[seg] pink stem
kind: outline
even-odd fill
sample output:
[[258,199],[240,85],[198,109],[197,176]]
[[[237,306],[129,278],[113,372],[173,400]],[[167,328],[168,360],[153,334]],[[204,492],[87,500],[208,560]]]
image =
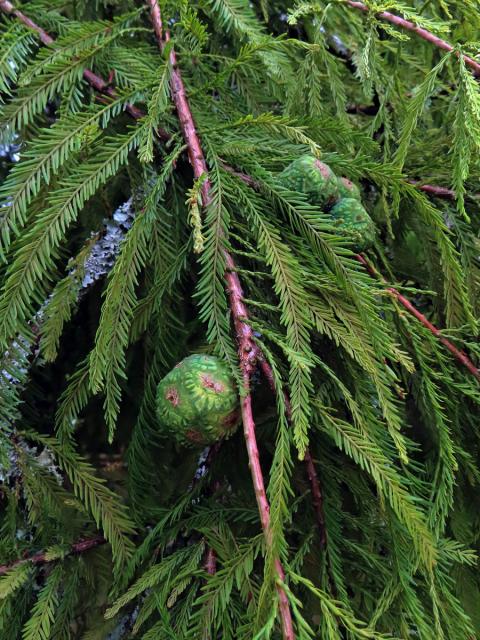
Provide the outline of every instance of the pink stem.
[[[196,180],[208,174],[208,170],[199,138],[197,134],[193,118],[180,71],[177,65],[176,54],[172,46],[169,57],[172,68],[171,84],[172,96],[176,107],[182,133],[187,146],[190,163],[193,169]],[[151,11],[151,19],[160,49],[163,53],[166,44],[170,39],[169,30],[163,31],[162,18],[158,0],[149,0]],[[210,202],[210,184],[207,178],[203,183],[201,189],[203,206],[207,206]]]
[[[387,11],[383,11],[375,15],[380,18],[403,29],[410,31],[439,48],[451,52],[455,48],[449,43],[423,28],[416,25],[412,22]],[[464,62],[473,69],[476,75],[480,75],[480,64],[469,56],[463,55]],[[369,12],[369,8],[362,2],[354,0],[346,0],[346,3],[353,8],[357,9],[364,12]]]
[[[21,564],[30,563],[35,564],[33,565],[44,564],[53,561],[46,558],[46,552],[39,552],[29,557],[19,559],[9,564],[0,566],[0,575],[4,575],[13,568]],[[81,554],[95,547],[107,543],[104,537],[99,535],[94,537],[79,541],[75,543],[70,547],[69,554]]]
[[[245,394],[241,401],[241,408],[245,439],[253,483],[262,526],[267,544],[271,546],[270,509],[266,494],[262,471],[260,463],[258,446],[256,440],[255,425],[252,408],[252,401],[250,391],[250,375],[247,371],[249,367],[241,362],[245,389]],[[282,625],[283,636],[284,640],[295,640],[295,634],[288,599],[282,586],[278,583],[277,590],[279,601],[279,608]],[[276,571],[281,583],[286,578],[280,561],[277,557],[274,561]],[[240,354],[242,348],[240,345]]]
[[373,278],[380,279],[384,280],[380,275],[374,268],[370,263],[371,262],[367,261],[363,254],[356,254],[355,257],[359,263],[360,262],[363,265],[366,270]]
[[24,14],[22,12],[15,8],[13,4],[7,0],[0,0],[0,10],[7,14],[11,14],[13,15],[26,26],[33,30],[37,32],[42,43],[46,45],[50,45],[54,40],[51,36]]
[[437,337],[442,344],[450,351],[450,353],[474,375],[479,382],[480,380],[480,372],[478,369],[464,352],[458,349],[446,338],[441,334],[440,330],[436,327],[421,313],[414,307],[412,303],[395,289],[390,286],[387,290],[391,295],[397,299],[400,304],[406,309],[430,331],[433,335]]
[[209,547],[207,551],[207,554],[205,562],[205,569],[209,575],[214,575],[216,572],[216,555],[214,550],[210,547]]
[[[253,340],[253,330],[245,321],[248,317],[248,312],[243,301],[243,293],[241,285],[232,256],[224,251],[227,270],[225,274],[231,309],[239,350],[239,356],[244,384],[244,395],[241,401],[241,409],[244,434],[252,478],[262,527],[268,545],[271,545],[270,518],[270,509],[266,493],[256,437],[250,389],[250,380],[255,368],[258,350]],[[282,623],[284,640],[293,640],[295,636],[288,599],[283,588],[278,584],[279,607]],[[275,561],[275,566],[278,577],[283,583],[285,576],[283,568],[278,558]]]
[[[461,351],[449,340],[442,335],[439,329],[428,320],[421,312],[417,310],[411,302],[397,290],[391,286],[386,289],[406,310],[426,327],[450,352],[454,357],[472,373],[479,382],[480,380],[480,371],[463,351]],[[377,271],[370,264],[363,255],[357,253],[356,258],[365,268],[372,277],[377,278],[381,278]]]
[[417,181],[413,180],[408,180],[408,182],[416,187],[420,190],[424,192],[439,198],[446,199],[455,199],[455,191],[451,189],[444,187],[434,185],[426,184],[422,184]]
[[222,168],[231,174],[239,178],[243,182],[250,187],[256,190],[260,190],[260,183],[253,178],[249,175],[242,172],[236,171],[233,167],[222,161],[221,164]]
[[[261,523],[267,544],[271,546],[270,513],[259,456],[259,452],[256,438],[250,390],[250,381],[255,365],[257,350],[253,341],[252,328],[244,321],[247,317],[247,310],[243,302],[243,296],[240,282],[233,259],[229,252],[224,251],[226,266],[225,276],[239,349],[239,357],[244,385],[244,393],[241,402],[241,408],[245,439]],[[171,85],[173,98],[177,111],[183,136],[188,148],[189,159],[196,179],[205,177],[202,186],[202,204],[206,207],[211,201],[210,191],[211,185],[207,177],[208,169],[189,105],[180,71],[177,67],[176,55],[172,47],[170,54],[170,60],[172,67]],[[278,583],[277,588],[284,640],[294,640],[295,636],[289,604],[284,588]],[[169,39],[168,30],[164,33],[160,8],[157,0],[149,0],[152,22],[160,50],[163,51]],[[277,557],[274,562],[278,577],[282,583],[285,577],[282,565]]]
[[234,326],[239,347],[240,364],[242,368],[242,372],[247,374],[249,380],[255,369],[258,353],[258,349],[253,339],[253,332],[251,326],[244,320],[248,319],[248,311],[243,301],[243,292],[240,280],[237,273],[234,261],[230,253],[224,251],[226,263],[226,269],[225,276]]
[[326,530],[323,509],[323,497],[321,491],[320,484],[312,456],[308,448],[305,452],[304,460],[310,484],[313,504],[317,520],[320,536],[320,543],[322,547],[325,546],[326,540]]

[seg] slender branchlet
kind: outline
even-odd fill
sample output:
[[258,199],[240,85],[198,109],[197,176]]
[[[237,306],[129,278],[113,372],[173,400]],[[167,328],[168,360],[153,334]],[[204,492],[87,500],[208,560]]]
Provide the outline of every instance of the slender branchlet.
[[[21,564],[25,564],[40,565],[54,562],[58,556],[53,555],[50,557],[48,553],[44,551],[41,551],[24,558],[21,558],[8,564],[2,565],[0,567],[0,576],[4,575],[16,567]],[[71,545],[64,555],[75,555],[82,554],[107,542],[103,536],[99,535],[79,540]]]
[[[442,335],[441,331],[432,323],[403,295],[396,288],[388,286],[387,290],[392,296],[396,300],[414,317],[436,337],[443,344],[459,363],[466,367],[475,378],[480,381],[480,371],[466,354],[455,347],[452,342]],[[372,277],[382,279],[383,282],[386,282],[379,273],[362,254],[357,254],[356,258],[365,268]]]
[[[414,24],[412,21],[405,19],[388,11],[383,11],[375,14],[377,18],[387,21],[400,28],[414,33],[421,38],[441,49],[449,52],[454,51],[454,47],[449,43],[426,29]],[[463,54],[464,63],[473,70],[475,75],[480,75],[480,64],[469,56]],[[367,5],[362,2],[355,0],[346,0],[346,3],[351,7],[366,13],[370,11]]]

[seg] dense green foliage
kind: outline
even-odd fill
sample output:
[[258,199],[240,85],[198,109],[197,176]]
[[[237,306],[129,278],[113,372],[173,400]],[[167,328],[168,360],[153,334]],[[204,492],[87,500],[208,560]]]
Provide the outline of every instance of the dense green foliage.
[[[21,10],[56,38],[49,47],[13,16],[0,15],[0,119],[3,144],[20,144],[20,158],[0,157],[0,563],[8,564],[42,550],[48,562],[15,564],[0,580],[0,636],[25,640],[184,639],[261,640],[281,638],[272,554],[281,556],[298,640],[408,638],[462,640],[480,635],[480,584],[476,554],[480,545],[479,383],[428,329],[399,305],[382,280],[370,277],[329,215],[304,191],[282,183],[280,176],[290,163],[308,154],[360,186],[362,201],[378,232],[367,259],[478,364],[479,266],[480,89],[460,52],[477,55],[480,15],[475,0],[376,0],[367,14],[341,0],[292,3],[287,0],[161,0],[209,168],[213,200],[203,209],[200,182],[194,180],[171,96],[169,52],[159,53],[145,4],[134,0],[31,0]],[[284,394],[274,395],[259,374],[253,382],[254,413],[271,511],[271,547],[265,548],[241,428],[210,457],[179,445],[159,428],[155,405],[158,382],[189,353],[214,353],[238,379],[237,347],[224,282],[226,248],[235,257],[256,339],[290,398],[292,419],[287,419]],[[454,43],[455,51],[445,52],[375,15],[386,8]],[[302,458],[310,447],[323,494],[324,533],[320,531]],[[409,181],[423,181],[455,189],[456,199],[433,198]],[[83,78],[87,68],[109,80],[116,90],[99,96]],[[108,542],[83,553],[69,554],[71,545],[100,531]],[[204,561],[212,549],[217,559],[216,573],[207,573]],[[125,111],[130,103],[146,113],[136,121]]]

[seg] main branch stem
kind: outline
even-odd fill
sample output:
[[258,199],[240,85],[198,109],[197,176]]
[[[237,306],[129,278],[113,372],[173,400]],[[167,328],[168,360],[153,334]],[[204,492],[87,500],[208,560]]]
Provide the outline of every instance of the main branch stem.
[[[243,302],[243,295],[241,285],[232,256],[224,250],[226,265],[225,277],[230,301],[230,305],[237,338],[240,364],[244,386],[241,403],[241,408],[245,439],[253,483],[262,527],[267,545],[271,545],[270,513],[260,461],[255,429],[250,388],[250,382],[255,364],[257,351],[253,341],[252,329],[244,320],[247,316],[247,311]],[[180,71],[177,66],[175,51],[172,46],[169,56],[172,67],[171,85],[172,97],[176,107],[184,140],[187,145],[190,162],[196,179],[203,178],[202,189],[202,203],[205,207],[211,202],[210,185],[207,166],[199,138],[196,129]],[[277,557],[274,561],[279,582],[277,586],[280,614],[284,640],[294,640],[295,636],[289,603],[284,589],[281,584],[284,580],[285,576],[281,562]],[[152,22],[160,50],[163,51],[169,39],[169,32],[163,29],[161,11],[157,0],[149,0]]]

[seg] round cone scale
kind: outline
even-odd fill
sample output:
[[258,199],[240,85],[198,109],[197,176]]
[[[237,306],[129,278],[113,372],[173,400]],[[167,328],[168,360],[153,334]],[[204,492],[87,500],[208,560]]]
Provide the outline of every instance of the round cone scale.
[[184,359],[162,379],[157,388],[156,407],[161,429],[180,444],[186,446],[205,446],[231,436],[237,429],[240,416],[238,392],[229,368],[222,360],[214,356],[195,354]]
[[375,225],[367,212],[363,206],[357,199],[351,198],[341,198],[330,211],[330,214],[338,231],[350,239],[355,251],[365,251],[373,245],[375,238]]
[[322,208],[331,206],[339,197],[337,177],[328,165],[309,155],[302,155],[287,166],[278,176],[280,183],[287,189],[305,194],[311,204],[317,205]]

